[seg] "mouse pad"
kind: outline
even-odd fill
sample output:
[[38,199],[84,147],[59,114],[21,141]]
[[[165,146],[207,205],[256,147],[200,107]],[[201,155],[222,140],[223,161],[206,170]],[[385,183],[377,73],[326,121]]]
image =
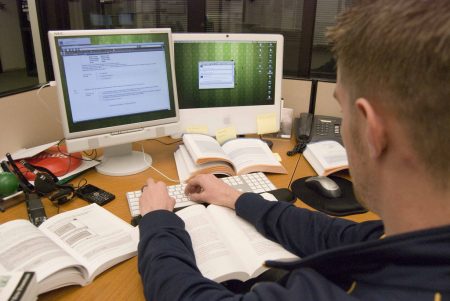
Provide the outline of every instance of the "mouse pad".
[[342,191],[342,196],[337,198],[328,198],[321,195],[307,187],[304,181],[310,177],[301,178],[294,181],[291,185],[291,189],[295,195],[297,197],[306,204],[317,210],[333,216],[343,216],[367,212],[368,211],[357,202],[353,190],[352,182],[343,178],[335,176],[330,176],[328,177],[335,181]]

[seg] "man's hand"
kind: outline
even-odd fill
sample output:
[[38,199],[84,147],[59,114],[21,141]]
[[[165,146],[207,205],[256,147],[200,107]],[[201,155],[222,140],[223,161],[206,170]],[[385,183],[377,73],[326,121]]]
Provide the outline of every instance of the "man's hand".
[[226,184],[221,180],[210,174],[202,174],[194,177],[187,181],[187,185],[185,189],[185,194],[189,196],[192,201],[200,201],[227,207],[234,209],[236,201],[242,193]]
[[162,182],[156,182],[151,178],[149,178],[146,183],[146,186],[143,187],[143,191],[139,201],[141,215],[144,216],[146,213],[157,210],[166,210],[173,211],[175,203],[175,199],[168,195],[166,184]]

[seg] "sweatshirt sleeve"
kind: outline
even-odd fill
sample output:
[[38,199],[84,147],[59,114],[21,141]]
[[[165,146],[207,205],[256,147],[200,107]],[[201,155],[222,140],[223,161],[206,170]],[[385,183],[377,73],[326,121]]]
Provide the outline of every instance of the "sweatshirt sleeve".
[[297,207],[291,204],[283,202],[273,202],[265,200],[258,194],[250,193],[243,193],[236,202],[236,214],[248,221],[256,227],[258,231],[268,238],[277,242],[284,246],[288,250],[302,257],[313,254],[320,251],[353,243],[367,241],[373,239],[378,239],[383,234],[384,228],[380,221],[371,221],[359,223],[339,218],[330,217],[323,213]]
[[[147,300],[181,300],[188,296],[195,296],[199,291],[203,291],[206,296],[210,294],[214,295],[216,299],[224,299],[232,297],[232,294],[219,284],[207,279],[202,276],[197,267],[191,242],[189,235],[184,229],[184,222],[176,215],[169,211],[163,210],[159,210],[145,214],[142,218],[139,224],[140,240],[138,247],[138,268],[143,283],[144,291]],[[209,300],[205,298],[203,300]]]

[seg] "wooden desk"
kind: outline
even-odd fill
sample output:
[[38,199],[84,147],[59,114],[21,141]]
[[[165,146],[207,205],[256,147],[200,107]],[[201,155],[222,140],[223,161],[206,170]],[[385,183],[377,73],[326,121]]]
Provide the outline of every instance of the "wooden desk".
[[[137,256],[113,267],[100,275],[90,284],[84,287],[76,286],[65,287],[40,295],[39,300],[118,300],[145,300],[141,282],[137,267]],[[148,177],[163,181],[169,185],[175,184],[166,180],[151,168],[139,174],[121,177],[106,176],[91,170],[71,182],[76,185],[83,176],[87,181],[115,194],[116,199],[103,207],[130,223],[131,217],[125,195],[126,192],[140,189]],[[163,138],[158,141],[172,144],[166,145],[154,140],[141,142],[145,151],[152,156],[153,166],[171,178],[178,179],[173,153],[180,143],[172,143],[177,140]],[[284,165],[288,171],[288,175],[269,175],[272,182],[278,187],[288,187],[298,161],[298,156],[288,157],[285,152],[294,146],[294,142],[289,140],[275,140],[273,150],[281,155]],[[26,206],[22,203],[0,214],[0,223],[19,218],[27,219]],[[60,211],[68,211],[86,205],[85,201],[76,199],[60,207]],[[57,214],[57,208],[47,199],[43,200],[48,218]],[[137,151],[141,149],[140,143],[135,143],[134,147]]]
[[[137,256],[113,267],[100,275],[90,284],[84,287],[74,286],[65,287],[40,295],[38,300],[56,300],[63,299],[68,301],[73,300],[144,300],[143,289],[137,267]],[[89,171],[72,182],[75,186],[83,176],[88,182],[98,186],[116,195],[116,199],[103,207],[129,223],[131,217],[125,195],[126,192],[140,189],[148,177],[163,181],[169,185],[173,184],[166,180],[152,169],[149,169],[136,175],[117,177],[106,176],[98,173],[94,170]],[[274,145],[272,150],[280,154],[283,164],[288,171],[287,175],[268,175],[272,182],[279,188],[288,188],[293,179],[314,174],[314,172],[306,161],[298,155],[289,158],[286,154],[296,143],[292,140],[273,139]],[[158,140],[171,145],[166,145],[154,140],[141,142],[145,151],[152,156],[153,166],[171,178],[177,179],[177,173],[173,154],[179,144],[168,138]],[[0,214],[0,223],[19,218],[27,219],[26,206],[22,203]],[[85,201],[76,199],[60,207],[60,211],[66,211],[86,205]],[[49,217],[57,214],[57,208],[46,198],[43,202],[45,206],[46,212]],[[376,218],[373,214],[368,213],[350,218],[356,220],[364,220]],[[141,150],[140,143],[135,143],[135,150]],[[301,207],[308,207],[298,200],[297,204]]]

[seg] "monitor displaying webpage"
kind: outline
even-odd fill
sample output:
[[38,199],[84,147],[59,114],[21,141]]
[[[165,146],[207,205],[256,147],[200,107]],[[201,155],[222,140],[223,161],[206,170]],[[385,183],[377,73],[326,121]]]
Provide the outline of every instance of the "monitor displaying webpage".
[[169,49],[166,35],[159,34],[149,35],[119,35],[98,35],[73,37],[59,37],[57,41],[59,63],[64,92],[64,96],[67,115],[71,131],[79,131],[171,117],[175,115],[174,101],[170,71]]
[[276,58],[276,41],[264,41],[232,40],[228,41],[198,40],[176,40],[174,45],[175,51],[175,65],[179,106],[182,109],[240,106],[274,105]]
[[59,40],[60,49],[66,76],[70,105],[74,122],[145,112],[161,110],[170,108],[169,89],[166,70],[164,44],[160,42],[152,43],[140,43],[91,45],[91,38],[72,38]]

